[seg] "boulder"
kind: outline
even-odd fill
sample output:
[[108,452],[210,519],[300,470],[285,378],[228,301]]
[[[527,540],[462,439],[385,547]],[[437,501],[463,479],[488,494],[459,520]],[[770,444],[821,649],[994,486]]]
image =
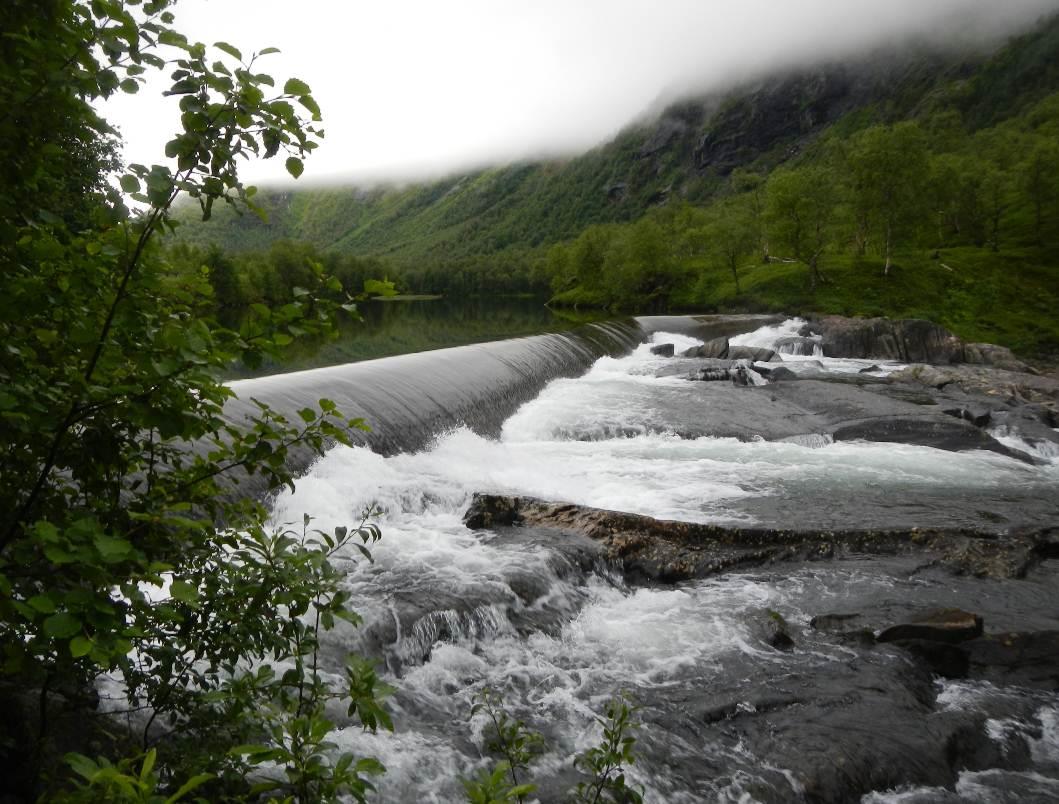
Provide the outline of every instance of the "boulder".
[[864,616],[858,613],[848,614],[836,614],[815,615],[810,621],[810,626],[813,630],[836,638],[842,642],[867,647],[875,644],[875,633]]
[[969,422],[975,426],[981,428],[987,427],[990,423],[992,414],[990,410],[979,407],[960,407],[956,408],[946,408],[942,411],[947,415]]
[[664,344],[659,344],[651,347],[650,351],[652,355],[667,357],[673,357],[675,353],[675,348],[673,343],[666,343]]
[[944,678],[955,679],[966,678],[969,671],[969,662],[967,654],[961,645],[927,639],[900,639],[892,642],[899,647],[918,659],[933,673]]
[[993,344],[981,343],[964,344],[964,362],[974,364],[987,365],[1011,371],[1034,373],[1028,365],[1016,358],[1010,349]]
[[907,362],[939,363],[943,364],[965,361],[964,343],[947,329],[929,321],[918,319],[893,320],[882,318],[849,318],[838,316],[827,316],[813,321],[812,329],[822,335],[821,345],[825,355],[831,357],[866,359],[883,359]]
[[742,346],[729,346],[727,353],[727,358],[731,360],[748,360],[754,362],[769,362],[776,358],[777,354],[774,350]]
[[983,624],[981,617],[963,610],[950,608],[931,611],[916,617],[905,623],[898,624],[885,629],[878,635],[877,640],[882,643],[910,640],[922,640],[955,644],[981,636]]
[[[1039,561],[1049,555],[1055,539],[1049,528],[1024,533],[1018,538],[997,538],[995,533],[966,529],[820,529],[790,530],[736,527],[655,519],[651,517],[525,497],[475,494],[463,521],[471,528],[540,528],[552,533],[559,531],[592,540],[600,546],[602,559],[619,563],[630,582],[674,583],[782,561],[822,561],[850,555],[926,553],[943,565],[961,571],[964,551],[979,552],[974,545],[986,544],[1001,557],[1011,553],[1006,562],[997,560],[983,564],[980,576],[989,577],[989,567],[1000,567],[995,577],[1018,577],[1007,571],[1007,564]],[[917,639],[952,640],[955,634],[966,640],[981,632],[980,620],[973,614],[943,610],[887,630],[891,639]]]
[[729,343],[728,338],[722,336],[708,341],[700,346],[688,348],[682,355],[686,357],[692,357],[718,359],[723,359],[727,358],[729,350]]
[[1014,685],[1055,691],[1059,689],[1059,631],[1040,631],[1027,633],[1005,633],[982,636],[964,643],[960,647],[966,652],[969,665],[968,676],[1003,685]]
[[869,419],[840,425],[831,432],[836,441],[855,441],[860,440],[914,444],[952,451],[985,450],[996,452],[1026,463],[1035,463],[1034,459],[1024,453],[1008,448],[986,433],[970,424],[950,417],[929,417],[925,416],[896,416],[889,418]]
[[799,380],[799,375],[790,369],[782,366],[767,368],[762,367],[757,370],[772,382],[782,381]]
[[895,382],[913,383],[931,387],[937,389],[941,389],[950,384],[958,381],[958,375],[946,369],[928,365],[915,364],[890,374],[890,381]]
[[755,612],[751,615],[750,624],[751,630],[758,639],[767,645],[778,650],[787,651],[791,650],[796,646],[790,634],[789,625],[783,616],[775,610],[768,609],[763,611]]

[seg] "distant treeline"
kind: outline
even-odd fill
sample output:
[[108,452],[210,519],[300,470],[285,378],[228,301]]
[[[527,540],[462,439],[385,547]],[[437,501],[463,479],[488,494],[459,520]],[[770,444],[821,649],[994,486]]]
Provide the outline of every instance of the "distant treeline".
[[274,307],[293,301],[297,289],[315,286],[314,274],[320,272],[339,281],[348,296],[373,295],[373,282],[390,282],[397,293],[436,294],[459,297],[494,295],[547,295],[549,285],[541,270],[540,256],[516,252],[502,253],[488,257],[431,262],[420,260],[410,263],[379,257],[362,257],[323,251],[305,242],[280,241],[264,251],[229,253],[217,246],[201,246],[178,243],[168,248],[168,261],[182,275],[199,275],[209,284],[217,311],[235,315],[255,302]]
[[848,134],[834,128],[799,158],[766,174],[742,169],[732,173],[723,194],[705,206],[674,203],[653,210],[635,223],[589,226],[576,239],[550,248],[545,265],[557,301],[632,308],[709,304],[715,300],[718,283],[730,283],[737,297],[744,292],[743,275],[757,266],[779,263],[802,265],[810,290],[827,281],[829,266],[842,268],[854,259],[874,265],[881,278],[890,275],[894,265],[924,252],[942,260],[943,250],[966,247],[997,255],[1006,250],[1037,249],[1039,258],[1052,254],[1059,243],[1059,95],[1050,96],[1019,116],[991,128],[968,134],[957,114],[948,110],[919,120],[864,128]]

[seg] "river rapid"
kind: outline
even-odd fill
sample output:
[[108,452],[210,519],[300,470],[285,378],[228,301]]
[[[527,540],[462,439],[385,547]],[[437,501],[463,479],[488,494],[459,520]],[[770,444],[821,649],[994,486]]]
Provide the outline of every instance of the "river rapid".
[[[335,447],[274,503],[274,521],[298,523],[307,512],[323,530],[356,523],[365,507],[378,505],[383,539],[373,550],[374,563],[348,561],[347,585],[365,624],[329,634],[328,657],[337,671],[347,650],[377,657],[395,691],[389,702],[397,730],[372,736],[348,721],[334,737],[343,748],[378,757],[388,769],[378,782],[379,801],[442,802],[462,800],[460,780],[487,766],[485,720],[469,716],[474,696],[486,687],[501,693],[508,710],[544,735],[547,747],[532,768],[541,801],[558,801],[576,780],[570,758],[599,740],[598,714],[619,690],[640,704],[637,758],[627,775],[654,802],[805,800],[803,762],[828,752],[798,738],[798,717],[810,722],[826,709],[820,696],[872,695],[909,662],[894,651],[863,655],[808,628],[810,618],[831,612],[870,610],[895,619],[924,607],[959,606],[983,615],[989,629],[1059,629],[1054,561],[993,599],[990,582],[953,576],[907,556],[781,566],[667,587],[628,588],[614,566],[587,563],[560,539],[533,531],[518,539],[466,528],[462,518],[475,492],[518,494],[683,521],[779,527],[906,527],[989,522],[992,510],[1029,510],[1059,521],[1059,464],[1052,458],[1035,466],[992,451],[950,452],[921,446],[808,438],[769,442],[747,438],[680,438],[668,425],[673,405],[694,405],[682,376],[657,376],[667,359],[650,354],[652,344],[673,343],[677,352],[702,342],[678,333],[657,332],[625,357],[602,356],[580,377],[555,379],[504,422],[499,437],[487,437],[462,427],[441,433],[423,450],[384,455],[365,447]],[[863,793],[864,802],[1059,801],[1059,696],[974,682],[934,680],[938,717],[968,717],[999,757],[1019,751],[1019,762],[997,760],[938,785],[929,773],[911,774],[909,785]],[[807,700],[804,712],[768,731],[765,717],[753,738],[731,725],[732,713],[764,711],[763,701],[787,694]],[[782,654],[761,641],[756,625],[765,611],[776,611],[789,623],[798,649]],[[785,367],[855,373],[876,364],[880,375],[898,367],[862,361],[783,355]],[[851,722],[837,725],[854,739],[909,740],[900,723]],[[767,347],[803,326],[796,320],[732,339],[732,343]]]

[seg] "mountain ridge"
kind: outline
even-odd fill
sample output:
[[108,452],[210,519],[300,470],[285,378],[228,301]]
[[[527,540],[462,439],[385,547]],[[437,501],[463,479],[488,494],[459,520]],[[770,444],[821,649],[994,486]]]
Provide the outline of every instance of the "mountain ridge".
[[978,128],[1012,115],[1045,92],[1059,88],[1059,16],[1053,16],[991,52],[961,54],[926,48],[911,55],[882,50],[857,61],[829,62],[745,82],[727,90],[672,103],[652,120],[631,123],[611,140],[578,156],[489,167],[424,182],[372,188],[350,187],[262,190],[256,200],[268,212],[268,222],[221,211],[208,223],[191,223],[192,209],[186,209],[180,240],[198,245],[213,244],[234,252],[262,249],[279,240],[301,240],[325,251],[398,260],[472,260],[504,252],[528,251],[573,238],[591,224],[629,222],[673,197],[699,204],[717,196],[732,170],[752,167],[766,172],[800,155],[824,132],[915,118],[934,108],[948,107],[958,111],[969,128]]

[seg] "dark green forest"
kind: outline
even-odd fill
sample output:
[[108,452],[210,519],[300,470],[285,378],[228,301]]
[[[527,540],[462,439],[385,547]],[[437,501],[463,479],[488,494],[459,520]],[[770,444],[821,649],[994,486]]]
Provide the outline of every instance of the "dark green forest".
[[971,340],[1000,342],[1028,355],[1052,353],[1059,345],[1055,272],[1059,244],[1059,20],[1052,18],[991,53],[928,51],[872,54],[857,63],[814,66],[675,105],[651,123],[632,126],[590,153],[564,161],[499,167],[420,185],[362,190],[335,188],[262,193],[256,198],[267,216],[221,214],[207,224],[192,223],[189,209],[179,234],[188,266],[224,258],[237,267],[219,290],[220,303],[234,305],[281,296],[291,250],[303,249],[356,291],[369,275],[386,276],[402,291],[467,295],[534,293],[550,295],[554,304],[603,307],[630,312],[766,310],[932,318]]

